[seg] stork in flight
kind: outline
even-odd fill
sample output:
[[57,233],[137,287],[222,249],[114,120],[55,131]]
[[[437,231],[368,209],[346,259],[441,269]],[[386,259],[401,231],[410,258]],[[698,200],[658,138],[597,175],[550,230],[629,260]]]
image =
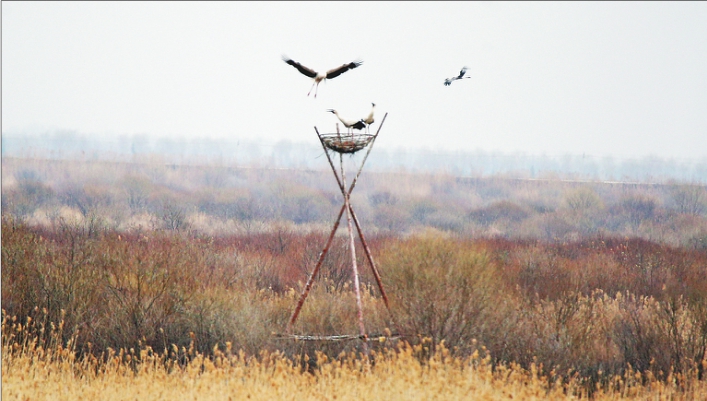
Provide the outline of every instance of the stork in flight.
[[370,134],[370,125],[375,121],[374,118],[375,103],[370,103],[372,104],[372,108],[368,116],[364,119],[361,120],[366,124],[366,128]]
[[328,109],[327,112],[330,112],[336,115],[336,116],[348,130],[351,135],[353,135],[353,129],[361,130],[367,126],[363,119],[357,121],[345,119],[340,116],[336,110],[332,109]]
[[450,78],[445,79],[444,84],[446,86],[450,86],[453,81],[464,78],[471,78],[469,77],[464,77],[465,74],[468,68],[469,67],[464,66],[461,70],[458,76]]
[[324,80],[334,78],[349,70],[353,69],[361,65],[364,62],[358,60],[345,64],[333,69],[329,70],[325,73],[321,73],[307,67],[283,55],[282,58],[286,63],[296,68],[299,72],[308,77],[313,78],[314,81],[312,87],[307,95],[308,97],[311,93],[311,91],[316,85],[317,89],[314,96],[316,98],[319,83]]

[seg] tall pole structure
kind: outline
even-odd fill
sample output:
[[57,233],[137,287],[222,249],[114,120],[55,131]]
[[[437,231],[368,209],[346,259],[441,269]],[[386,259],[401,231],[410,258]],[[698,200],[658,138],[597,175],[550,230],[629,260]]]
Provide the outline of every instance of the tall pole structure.
[[[375,135],[342,136],[341,134],[320,134],[315,126],[315,131],[320,141],[344,199],[344,203],[339,212],[326,243],[312,272],[300,295],[299,299],[287,325],[286,332],[291,333],[292,328],[311,289],[313,282],[319,271],[325,257],[328,252],[345,210],[346,211],[347,227],[354,285],[357,307],[357,314],[359,330],[358,338],[362,339],[364,353],[368,354],[368,337],[364,326],[363,308],[360,291],[360,281],[355,249],[354,226],[359,235],[365,254],[370,265],[383,301],[392,318],[388,297],[383,287],[381,278],[362,231],[360,223],[350,202],[350,195],[355,186],[374,143],[387,117],[386,112]],[[365,147],[369,147],[357,172],[354,177],[349,188],[346,188],[346,178],[343,163],[343,153],[354,153]],[[340,177],[329,154],[328,149],[339,153]],[[329,339],[339,339],[347,336],[333,336]],[[327,339],[318,335],[315,339]]]

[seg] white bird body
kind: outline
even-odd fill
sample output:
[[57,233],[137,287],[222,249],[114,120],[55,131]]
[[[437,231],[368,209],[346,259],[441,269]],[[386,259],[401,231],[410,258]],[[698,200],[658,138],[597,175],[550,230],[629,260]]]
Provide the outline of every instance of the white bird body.
[[444,85],[446,86],[450,86],[453,81],[464,78],[471,78],[469,77],[464,77],[465,74],[468,68],[469,67],[464,66],[461,70],[458,76],[450,78],[445,79]]
[[349,131],[352,135],[352,129],[356,129],[359,130],[363,129],[366,125],[363,120],[363,119],[356,121],[342,118],[337,111],[333,109],[330,109],[326,111],[333,113]]
[[313,79],[314,81],[307,96],[311,95],[311,90],[316,86],[315,94],[314,96],[316,99],[319,83],[327,79],[332,79],[351,69],[353,69],[361,65],[363,62],[359,60],[351,62],[329,70],[324,73],[318,72],[299,63],[283,55],[282,58],[287,64],[291,65],[304,75]]

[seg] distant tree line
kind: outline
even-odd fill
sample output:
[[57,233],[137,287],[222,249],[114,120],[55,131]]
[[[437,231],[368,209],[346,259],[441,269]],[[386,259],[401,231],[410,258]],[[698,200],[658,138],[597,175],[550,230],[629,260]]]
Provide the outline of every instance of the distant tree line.
[[[70,220],[99,229],[103,227],[120,230],[140,229],[194,231],[206,233],[250,233],[272,231],[284,225],[305,230],[326,230],[333,222],[342,200],[331,171],[317,170],[235,167],[220,163],[193,165],[168,164],[159,158],[145,158],[130,162],[32,159],[3,157],[2,212],[32,224],[51,225]],[[552,179],[537,180],[494,176],[460,177],[445,173],[387,173],[365,172],[351,198],[362,224],[371,232],[404,235],[427,229],[433,229],[465,237],[494,237],[564,241],[603,235],[637,237],[671,245],[707,247],[707,189],[705,185],[675,181],[660,184],[595,182]]]
[[[88,135],[73,131],[66,130],[41,133],[2,132],[2,155],[17,157],[49,157],[57,159],[120,160],[150,156],[158,156],[168,163],[189,164],[200,163],[205,160],[243,166],[318,169],[326,164],[321,161],[322,150],[316,140],[295,142],[287,140],[272,142],[261,140],[210,138],[200,134],[189,137],[156,137],[145,134],[123,135]],[[707,183],[707,158],[696,160],[680,160],[649,157],[634,159],[619,159],[607,156],[577,155],[535,155],[478,150],[474,151],[440,151],[425,149],[384,148],[379,146],[371,155],[367,166],[367,170],[380,172],[399,171],[428,173],[441,172],[462,176],[492,176],[500,174],[518,178],[561,178],[622,181],[659,182],[670,180]]]

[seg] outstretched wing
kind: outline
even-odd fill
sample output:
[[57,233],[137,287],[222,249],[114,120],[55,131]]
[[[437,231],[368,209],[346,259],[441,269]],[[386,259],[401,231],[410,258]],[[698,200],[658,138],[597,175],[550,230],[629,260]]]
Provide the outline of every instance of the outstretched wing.
[[331,79],[334,78],[351,69],[353,69],[359,66],[364,62],[360,61],[355,61],[350,63],[349,63],[333,69],[327,71],[326,76],[327,79]]
[[465,74],[467,70],[467,67],[463,67],[460,72],[457,78],[458,79],[462,79]]
[[290,59],[285,56],[282,56],[282,59],[288,64],[294,67],[301,73],[306,76],[311,78],[315,78],[316,77],[318,73],[310,68],[306,67],[299,63],[294,61],[295,60]]

